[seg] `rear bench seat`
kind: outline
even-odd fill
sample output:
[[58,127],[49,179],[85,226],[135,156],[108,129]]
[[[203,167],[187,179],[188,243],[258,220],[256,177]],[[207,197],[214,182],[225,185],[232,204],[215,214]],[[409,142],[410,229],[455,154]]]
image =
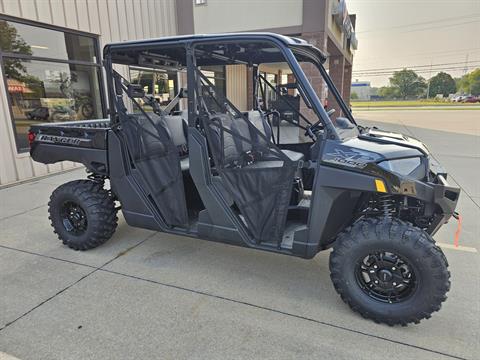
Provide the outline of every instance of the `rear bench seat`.
[[[243,138],[251,140],[250,142],[242,140],[237,137],[233,138],[231,134],[224,132],[225,161],[230,162],[238,159],[241,155],[253,150],[256,144],[266,145],[264,139],[258,136],[256,132],[250,130],[245,121],[233,121],[231,115],[221,114],[215,114],[211,118],[219,118],[223,126],[231,129],[235,133],[240,134]],[[169,115],[162,117],[154,113],[148,113],[155,124],[161,123],[166,129],[179,152],[181,170],[186,172],[189,168],[189,164],[187,134],[187,111],[177,112],[177,115]],[[266,138],[271,139],[272,133],[271,127],[258,110],[248,112],[248,119]],[[304,159],[304,154],[288,150],[281,150],[285,155],[289,157],[292,161],[297,162]],[[272,161],[262,161],[251,165],[253,167],[261,167],[282,166]],[[219,133],[216,146],[220,146]]]

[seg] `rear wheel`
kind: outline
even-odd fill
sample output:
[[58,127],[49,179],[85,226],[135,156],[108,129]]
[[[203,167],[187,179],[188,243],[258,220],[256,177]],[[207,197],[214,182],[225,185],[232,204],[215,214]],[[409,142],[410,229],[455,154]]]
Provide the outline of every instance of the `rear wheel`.
[[106,242],[113,234],[116,228],[118,219],[116,215],[116,211],[114,201],[109,192],[105,190],[101,184],[90,180],[76,180],[59,186],[51,195],[49,205],[49,218],[56,234],[63,243],[69,247],[76,250],[85,250],[94,248]]
[[335,288],[345,302],[356,312],[379,323],[385,323],[390,325],[416,323],[425,318],[429,318],[432,313],[439,310],[450,287],[448,264],[443,252],[436,246],[434,241],[428,234],[408,223],[395,219],[371,219],[359,220],[338,236],[330,256],[330,264],[331,278]]

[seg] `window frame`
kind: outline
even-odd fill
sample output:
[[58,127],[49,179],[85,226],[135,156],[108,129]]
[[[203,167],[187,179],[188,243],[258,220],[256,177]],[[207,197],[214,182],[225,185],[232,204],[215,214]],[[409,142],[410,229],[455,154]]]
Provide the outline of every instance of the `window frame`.
[[17,132],[12,106],[11,99],[8,92],[8,87],[6,75],[4,69],[4,59],[15,59],[47,62],[54,63],[61,63],[65,64],[90,66],[97,69],[98,83],[102,117],[105,118],[107,113],[106,103],[106,93],[102,62],[99,39],[99,35],[91,33],[43,23],[1,14],[0,15],[0,21],[14,22],[26,25],[77,35],[92,38],[93,40],[95,57],[97,62],[93,62],[78,60],[71,60],[59,59],[14,53],[4,52],[0,48],[0,66],[7,99],[8,109],[10,115],[10,119],[13,131],[15,147],[17,156],[22,156],[29,151],[25,148],[19,148],[17,144]]

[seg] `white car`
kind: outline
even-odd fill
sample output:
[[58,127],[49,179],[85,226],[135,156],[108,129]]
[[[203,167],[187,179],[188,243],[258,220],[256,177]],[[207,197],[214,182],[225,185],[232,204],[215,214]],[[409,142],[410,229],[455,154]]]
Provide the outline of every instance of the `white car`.
[[453,98],[453,102],[461,102],[469,95],[458,95]]

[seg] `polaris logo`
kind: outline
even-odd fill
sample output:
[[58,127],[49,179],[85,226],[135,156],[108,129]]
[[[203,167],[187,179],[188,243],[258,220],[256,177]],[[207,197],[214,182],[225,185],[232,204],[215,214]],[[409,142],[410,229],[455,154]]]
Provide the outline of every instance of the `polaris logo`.
[[74,145],[79,146],[82,142],[90,140],[88,140],[77,138],[60,136],[48,135],[41,135],[35,139],[38,141],[52,143],[64,144],[69,145]]

